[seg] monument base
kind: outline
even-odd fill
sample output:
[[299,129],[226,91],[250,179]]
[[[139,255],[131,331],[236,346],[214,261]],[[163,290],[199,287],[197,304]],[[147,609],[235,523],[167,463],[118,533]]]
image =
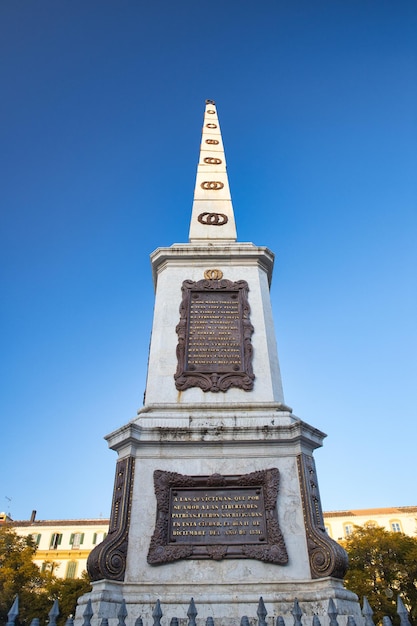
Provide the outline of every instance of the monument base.
[[340,626],[345,626],[349,615],[354,617],[357,626],[364,624],[357,596],[343,587],[343,581],[332,578],[292,582],[247,584],[243,582],[238,584],[218,585],[197,584],[185,587],[181,582],[160,585],[154,584],[131,584],[103,581],[93,583],[93,591],[79,599],[76,614],[76,624],[80,624],[89,599],[92,604],[93,616],[91,622],[92,626],[100,624],[102,618],[116,619],[123,600],[126,604],[127,613],[126,624],[133,626],[138,617],[142,617],[145,626],[151,623],[152,615],[157,600],[160,600],[163,616],[162,621],[168,624],[173,616],[184,624],[188,622],[187,613],[192,596],[198,613],[196,620],[198,626],[204,626],[208,617],[213,617],[216,626],[236,626],[245,614],[252,625],[256,622],[259,598],[262,597],[267,611],[267,623],[274,624],[278,616],[282,616],[286,626],[292,626],[294,622],[292,613],[295,598],[297,599],[304,618],[303,624],[310,626],[313,615],[318,615],[322,626],[327,626],[330,621],[328,614],[329,602],[331,598],[336,606]]
[[[91,598],[93,614],[92,626],[100,626],[102,618],[115,619],[124,599],[128,613],[127,626],[134,626],[136,619],[141,616],[147,624],[159,599],[166,624],[174,617],[185,621],[191,598],[195,601],[200,626],[211,616],[217,626],[234,626],[245,615],[252,620],[257,619],[258,598],[263,597],[270,620],[281,615],[287,626],[293,625],[292,609],[297,598],[304,616],[319,615],[322,626],[326,626],[330,598],[334,601],[342,626],[351,614],[359,626],[362,620],[356,596],[344,588],[342,580],[346,567],[346,553],[325,533],[312,451],[321,444],[324,434],[293,416],[286,406],[252,406],[251,411],[229,406],[218,408],[214,426],[204,414],[210,410],[201,408],[199,414],[186,418],[184,408],[159,412],[154,408],[107,437],[109,443],[120,455],[116,470],[114,497],[108,537],[94,549],[89,558],[89,570],[94,590],[79,600],[76,624],[80,626],[86,604]],[[234,488],[233,504],[208,506],[199,494],[202,484],[220,503]],[[264,547],[256,557],[247,555],[255,550],[253,539],[264,521],[266,526],[259,540]],[[248,540],[224,542],[236,527]],[[206,527],[220,530],[206,531],[205,541],[200,546],[194,535],[200,535]],[[255,496],[253,490],[256,486],[263,495]],[[189,545],[181,539],[193,535]],[[187,528],[204,529],[192,533]],[[210,526],[212,518],[218,526]],[[280,528],[284,543],[280,543]]]

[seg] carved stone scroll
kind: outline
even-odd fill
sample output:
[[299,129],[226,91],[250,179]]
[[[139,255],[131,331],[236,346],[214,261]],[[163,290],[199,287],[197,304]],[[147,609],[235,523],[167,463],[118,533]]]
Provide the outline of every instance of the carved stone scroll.
[[254,374],[252,368],[252,349],[251,337],[254,330],[250,320],[250,309],[248,301],[248,285],[246,281],[210,280],[205,279],[197,282],[189,280],[184,281],[182,287],[182,301],[180,307],[180,320],[176,328],[178,336],[177,353],[177,370],[175,376],[176,388],[181,391],[193,387],[199,387],[205,392],[224,392],[233,386],[248,391],[253,389]]
[[134,472],[134,457],[127,457],[118,461],[116,466],[115,481],[109,530],[107,537],[91,551],[87,563],[87,569],[91,580],[95,581],[105,579],[119,581],[124,581],[128,543],[128,533],[130,517],[131,500]]
[[348,567],[348,559],[345,550],[336,542],[327,535],[324,524],[314,460],[312,456],[301,454],[297,457],[298,469],[303,507],[304,519],[312,578],[321,578],[331,576],[336,578],[343,579]]
[[156,522],[148,554],[148,564],[159,565],[182,559],[206,559],[221,560],[225,558],[252,558],[271,563],[283,565],[288,562],[288,556],[277,518],[277,498],[279,486],[279,472],[277,467],[244,475],[228,476],[217,474],[209,476],[190,476],[159,470],[154,471],[154,485],[157,504]]

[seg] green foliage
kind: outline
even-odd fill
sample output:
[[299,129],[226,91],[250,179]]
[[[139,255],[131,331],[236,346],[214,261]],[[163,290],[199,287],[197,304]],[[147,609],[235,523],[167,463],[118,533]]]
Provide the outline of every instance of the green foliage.
[[31,536],[25,537],[19,537],[14,530],[6,526],[0,528],[0,622],[7,621],[7,614],[13,602],[16,595],[19,594],[20,604],[24,604],[29,603],[32,595],[38,591],[39,593],[44,585],[44,580],[38,568],[33,562],[33,558],[36,552],[36,546],[33,541]]
[[355,531],[345,540],[344,545],[349,557],[349,567],[345,580],[346,586],[358,595],[360,600],[366,595],[374,613],[373,618],[376,624],[381,622],[384,615],[388,615],[395,624],[400,623],[396,612],[396,599],[399,594],[407,608],[411,613],[411,618],[415,624],[417,620],[417,539],[400,533],[390,532],[376,526],[366,525],[362,527],[355,527]]
[[67,579],[51,578],[51,580],[47,586],[48,594],[50,602],[49,607],[52,606],[53,599],[58,599],[60,611],[60,618],[57,623],[64,623],[70,614],[74,615],[78,598],[82,595],[89,592],[91,589],[90,581],[86,572],[84,572],[81,578],[75,579]]
[[87,574],[83,575],[81,579],[58,579],[49,572],[42,573],[33,561],[37,548],[31,536],[21,537],[10,526],[1,526],[0,531],[0,626],[7,623],[7,615],[13,603],[15,596],[19,594],[19,624],[29,624],[34,617],[39,617],[44,624],[55,599],[59,599],[60,617],[57,624],[64,624],[68,616],[75,613],[75,609],[78,597],[92,589]]

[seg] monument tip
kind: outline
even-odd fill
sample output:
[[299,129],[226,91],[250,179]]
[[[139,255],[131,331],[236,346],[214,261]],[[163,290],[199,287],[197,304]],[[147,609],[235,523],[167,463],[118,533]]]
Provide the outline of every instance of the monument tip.
[[200,150],[189,235],[189,241],[193,243],[222,242],[234,243],[237,238],[235,220],[226,167],[226,161],[217,111],[213,100],[206,100],[205,110]]

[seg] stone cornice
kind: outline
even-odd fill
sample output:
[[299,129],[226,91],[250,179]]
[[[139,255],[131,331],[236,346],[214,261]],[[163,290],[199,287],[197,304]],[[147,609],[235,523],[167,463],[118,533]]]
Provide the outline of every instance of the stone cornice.
[[276,412],[289,414],[294,421],[300,419],[291,414],[292,408],[280,402],[251,402],[249,409],[247,403],[231,402],[224,402],[200,403],[183,403],[179,404],[163,403],[153,403],[145,406],[138,410],[138,416],[144,417],[148,414],[159,413],[174,415],[183,413],[187,415],[196,411],[209,413],[214,411],[219,415],[242,414],[242,412],[246,413],[257,414],[257,412],[262,412],[262,414]]
[[204,442],[205,446],[231,446],[253,444],[265,446],[277,446],[281,447],[296,446],[304,447],[311,451],[321,446],[326,435],[321,431],[298,419],[281,424],[277,419],[270,415],[268,420],[265,416],[261,418],[216,418],[212,420],[195,417],[170,418],[154,417],[150,420],[136,420],[111,433],[105,437],[110,448],[119,452],[123,449],[147,446],[158,446],[162,443],[171,446],[194,446]]
[[202,244],[174,244],[170,247],[164,247],[158,248],[150,255],[152,267],[154,285],[156,290],[158,273],[165,268],[168,263],[178,266],[186,266],[195,265],[199,263],[225,262],[230,265],[233,262],[238,265],[257,264],[265,271],[268,277],[268,283],[271,283],[274,260],[274,253],[266,247],[258,247],[251,243],[232,243],[230,244],[218,243]]

